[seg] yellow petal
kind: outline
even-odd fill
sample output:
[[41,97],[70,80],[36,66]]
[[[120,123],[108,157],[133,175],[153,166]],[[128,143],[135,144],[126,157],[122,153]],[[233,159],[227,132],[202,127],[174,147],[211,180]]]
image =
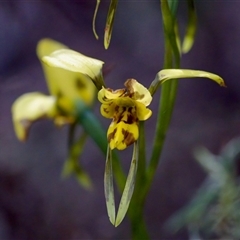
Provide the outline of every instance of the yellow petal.
[[63,44],[49,38],[45,38],[41,40],[40,40],[37,45],[37,55],[39,59],[40,59],[45,56],[50,54],[55,51],[61,49],[68,49],[68,47]]
[[63,69],[53,68],[48,66],[44,66],[44,70],[46,77],[47,81],[53,83],[51,91],[51,95],[55,96],[59,99],[58,103],[62,102],[61,108],[70,113],[72,110],[71,108],[67,108],[67,106],[64,102],[68,101],[69,105],[73,106],[75,101],[78,99],[80,99],[85,102],[88,106],[91,106],[95,98],[96,94],[96,89],[94,85],[90,79],[85,75],[78,73],[68,71]]
[[224,80],[219,76],[215,74],[209,72],[197,70],[181,69],[164,69],[160,71],[159,71],[151,84],[149,88],[151,95],[155,94],[156,91],[160,85],[169,80],[175,79],[178,78],[199,78],[197,77],[207,78],[214,81],[220,85],[222,87],[226,87]]
[[118,106],[113,103],[109,104],[102,104],[100,110],[101,113],[103,117],[108,118],[113,118],[114,115],[117,110],[118,112]]
[[93,58],[88,57],[75,51],[68,49],[61,49],[56,51],[55,51],[48,55],[43,57],[42,60],[44,62],[49,66],[63,69],[74,72],[77,72],[87,76],[94,82],[96,86],[100,89],[104,84],[102,77],[102,69],[104,62],[101,61]]
[[141,121],[147,120],[147,119],[151,117],[152,113],[152,111],[150,109],[146,108],[147,107],[143,104],[136,101],[136,107],[137,111],[136,111],[138,119]]
[[12,114],[15,131],[16,134],[19,140],[23,141],[26,140],[29,128],[33,122],[43,117],[54,117],[56,113],[55,105],[56,103],[56,98],[52,96],[47,96],[43,94],[36,92],[32,92],[34,93],[28,93],[21,96],[13,103],[12,110]]
[[[65,112],[71,112],[74,104],[74,101],[79,98],[84,101],[87,105],[91,105],[95,97],[95,87],[90,78],[84,74],[76,72],[69,71],[67,70],[49,66],[42,61],[42,66],[45,74],[45,78],[46,78],[50,93],[55,96],[59,99],[58,104],[60,104],[60,108],[64,109]],[[66,49],[66,46],[56,41],[49,39],[43,39],[38,43],[37,50],[37,54],[40,60],[43,57],[49,55],[55,51],[61,49]]]
[[209,72],[196,70],[180,69],[166,69],[162,70],[158,73],[160,78],[160,82],[163,83],[168,80],[176,78],[190,78],[201,77],[208,78],[218,83],[220,86],[225,87],[227,87],[226,86],[222,78],[219,76],[215,74]]
[[146,106],[147,106],[151,103],[152,99],[152,97],[150,93],[147,88],[145,88],[142,84],[138,83],[135,79],[128,79],[125,83],[125,85],[128,90],[130,94],[130,97],[135,100],[142,103]]
[[125,92],[125,89],[119,89],[114,91],[111,89],[102,87],[102,88],[98,93],[98,100],[102,103],[108,103],[113,102],[111,101],[119,98],[123,96]]
[[128,124],[123,121],[121,121],[118,123],[117,123],[113,121],[109,127],[107,134],[109,143],[111,149],[117,148],[119,150],[123,150],[127,147],[133,143],[138,139],[139,135],[138,125],[136,122],[131,124]]

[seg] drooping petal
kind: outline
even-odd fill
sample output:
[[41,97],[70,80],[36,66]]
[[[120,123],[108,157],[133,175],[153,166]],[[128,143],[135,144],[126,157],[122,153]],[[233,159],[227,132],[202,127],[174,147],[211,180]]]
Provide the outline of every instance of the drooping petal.
[[49,55],[42,58],[43,63],[44,62],[48,65],[52,67],[55,67],[64,69],[69,71],[76,72],[83,74],[89,77],[94,83],[97,87],[99,89],[101,89],[104,84],[102,76],[102,69],[104,62],[100,61],[100,60],[89,57],[86,56],[75,51],[68,49],[62,49],[55,51]]
[[138,139],[139,135],[138,125],[136,122],[131,124],[126,123],[123,121],[121,121],[118,123],[114,121],[113,121],[109,127],[107,134],[109,143],[111,149],[117,148],[119,150],[124,150],[124,149],[132,144]]
[[43,94],[36,92],[32,92],[34,93],[28,93],[21,96],[13,103],[12,110],[13,120],[16,136],[17,134],[18,139],[22,141],[26,140],[28,132],[29,129],[33,122],[41,118],[46,117],[53,118],[56,114],[56,108],[55,110],[56,102],[56,98],[52,96],[47,96]]
[[151,95],[154,95],[159,86],[165,82],[169,80],[181,78],[199,78],[199,77],[203,78],[207,78],[217,83],[222,87],[226,87],[224,80],[219,76],[215,74],[209,72],[197,70],[183,69],[163,69],[157,73],[155,78],[152,82],[149,88],[149,93],[150,91]]
[[146,106],[145,105],[141,103],[136,101],[136,106],[137,112],[136,110],[137,116],[137,117],[140,121],[144,121],[151,117],[152,113],[152,111],[150,109],[146,108]]
[[130,94],[130,97],[135,100],[142,103],[146,106],[147,106],[151,103],[152,99],[152,97],[150,93],[147,88],[145,88],[142,84],[138,83],[135,79],[128,79],[125,83],[125,85],[128,90]]

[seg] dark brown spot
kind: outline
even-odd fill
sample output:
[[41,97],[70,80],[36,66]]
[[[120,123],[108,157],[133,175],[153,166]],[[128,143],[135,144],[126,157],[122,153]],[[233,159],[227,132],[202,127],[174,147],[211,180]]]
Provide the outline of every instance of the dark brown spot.
[[109,113],[108,108],[103,108],[103,111],[108,114]]
[[113,138],[114,140],[115,133],[116,135],[117,128],[115,128],[113,132],[107,135],[109,136],[106,138],[108,138],[108,142],[110,142]]
[[124,143],[128,146],[134,143],[136,140],[134,137],[134,135],[128,131],[124,129],[122,129],[122,133],[124,136],[124,138],[123,143]]
[[119,110],[119,106],[117,104],[114,109],[115,112],[118,112]]
[[57,95],[56,93],[57,98],[60,98],[64,96],[62,92],[63,91],[58,90]]
[[76,87],[77,89],[82,90],[84,88],[86,88],[86,86],[84,82],[80,79],[76,79],[75,81]]

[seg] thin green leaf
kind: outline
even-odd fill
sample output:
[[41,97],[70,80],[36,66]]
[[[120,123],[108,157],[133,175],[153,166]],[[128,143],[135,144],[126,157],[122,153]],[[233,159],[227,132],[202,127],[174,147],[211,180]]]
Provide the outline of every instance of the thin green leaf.
[[197,78],[195,77],[209,78],[209,79],[214,81],[223,87],[227,87],[226,86],[223,79],[219,76],[215,74],[209,72],[197,70],[179,69],[164,69],[157,73],[157,74],[154,80],[151,84],[149,88],[150,93],[153,95],[156,91],[158,87],[166,81],[178,78]]
[[92,26],[94,35],[96,38],[97,40],[99,38],[97,33],[96,32],[96,26],[95,28],[96,18],[97,14],[101,0],[97,0],[96,3],[96,5],[93,18]]
[[182,46],[182,52],[185,53],[189,52],[191,49],[193,45],[195,37],[197,25],[197,18],[195,9],[194,4],[194,0],[188,0],[188,23]]
[[135,185],[135,181],[136,177],[138,162],[138,144],[136,141],[134,144],[133,154],[131,164],[128,175],[125,187],[121,198],[117,215],[116,219],[115,226],[116,227],[121,223],[127,211],[131,200]]
[[112,161],[112,152],[109,146],[108,145],[107,152],[106,161],[104,177],[104,189],[106,202],[107,210],[110,221],[114,226],[115,223],[115,202],[114,195],[113,180]]
[[108,12],[105,28],[104,39],[104,45],[105,49],[109,49],[108,48],[110,44],[111,38],[113,27],[115,16],[117,6],[118,2],[118,0],[111,0],[111,1]]

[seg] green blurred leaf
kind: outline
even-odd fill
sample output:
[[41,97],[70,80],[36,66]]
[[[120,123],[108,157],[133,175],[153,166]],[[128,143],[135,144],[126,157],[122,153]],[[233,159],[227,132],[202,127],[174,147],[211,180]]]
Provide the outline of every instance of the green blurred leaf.
[[203,168],[213,180],[219,187],[223,186],[224,184],[227,180],[228,175],[220,160],[218,156],[216,156],[211,153],[205,148],[202,147],[194,150],[194,155],[196,159]]
[[135,185],[135,181],[136,177],[138,162],[138,151],[139,151],[137,142],[135,142],[133,152],[131,164],[128,175],[125,187],[121,198],[117,215],[116,219],[115,226],[116,227],[121,223],[127,211],[131,200]]
[[189,52],[191,49],[193,45],[195,37],[197,25],[197,19],[196,12],[194,4],[194,0],[188,0],[188,23],[182,46],[182,52],[185,53]]
[[107,210],[110,221],[114,226],[115,223],[115,216],[116,212],[115,207],[114,190],[113,185],[113,180],[112,161],[112,152],[109,146],[108,145],[107,152],[106,161],[104,177],[104,189],[106,201]]
[[117,8],[118,0],[111,0],[111,1],[108,12],[105,28],[104,39],[104,45],[105,49],[109,49],[108,48],[110,44],[113,28],[114,21],[115,17],[116,10]]
[[197,192],[193,198],[189,203],[189,204],[184,207],[178,211],[166,222],[165,227],[167,229],[171,231],[177,232],[178,231],[185,226],[189,225],[190,224],[198,224],[201,219],[206,213],[206,209],[208,208],[209,204],[213,202],[214,199],[216,199],[219,189],[214,187],[215,186],[210,179],[207,179],[202,185]]

